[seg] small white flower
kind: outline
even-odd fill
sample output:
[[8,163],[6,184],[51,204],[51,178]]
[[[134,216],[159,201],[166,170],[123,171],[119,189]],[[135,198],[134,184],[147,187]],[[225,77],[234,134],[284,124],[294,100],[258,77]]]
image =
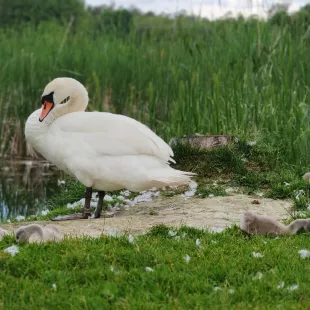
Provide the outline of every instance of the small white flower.
[[54,283],[53,282],[52,287],[55,291],[57,289],[57,285]]
[[57,180],[58,186],[63,185],[66,183],[64,180]]
[[254,146],[258,143],[255,141],[248,141],[248,143],[246,143],[250,146]]
[[297,252],[299,253],[301,258],[304,259],[308,257],[310,257],[310,251],[305,249],[303,249]]
[[253,277],[253,280],[260,280],[263,276],[264,275],[260,272],[258,272],[256,276]]
[[154,270],[150,267],[145,267],[145,270],[148,272],[153,272]]
[[222,288],[217,286],[213,288],[214,291],[218,291],[223,289]]
[[182,235],[182,238],[186,238],[187,234],[185,231]]
[[210,193],[208,197],[210,198],[214,198],[214,194],[211,193],[211,195]]
[[230,294],[234,294],[235,293],[235,289],[231,289],[233,288],[229,289],[228,290],[229,295]]
[[278,289],[283,289],[285,285],[285,282],[283,281],[281,281],[277,286]]
[[184,258],[184,260],[187,262],[185,263],[189,263],[191,259],[191,257],[190,256],[186,254]]
[[286,288],[288,289],[286,290],[293,291],[295,290],[298,289],[299,286],[297,285],[299,284],[294,284],[292,285]]
[[169,230],[168,232],[168,236],[171,236],[172,237],[177,235],[177,232],[175,231]]
[[258,252],[252,252],[253,257],[258,258],[263,258],[264,256],[264,255]]
[[9,247],[3,250],[5,251],[3,252],[11,254],[11,256],[15,256],[19,251],[19,247],[15,246],[17,245],[13,245]]
[[135,243],[135,240],[133,235],[132,237],[131,233],[128,237],[129,244],[130,243]]
[[198,239],[197,238],[195,242],[197,247],[202,248],[201,241]]
[[286,182],[284,182],[285,187],[286,186],[290,186],[290,183]]

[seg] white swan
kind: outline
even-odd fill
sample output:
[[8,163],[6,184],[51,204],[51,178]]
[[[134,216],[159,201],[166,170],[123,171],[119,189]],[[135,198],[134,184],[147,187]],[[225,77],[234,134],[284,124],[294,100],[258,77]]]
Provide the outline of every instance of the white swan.
[[59,241],[63,239],[62,235],[56,226],[52,225],[47,225],[43,227],[37,224],[29,224],[31,225],[23,226],[19,227],[15,233],[15,239],[19,242],[39,243],[51,241]]
[[[81,182],[86,188],[82,218],[88,218],[90,214],[90,203],[92,188],[97,189],[99,193],[99,201],[94,217],[100,217],[102,201],[106,191],[111,191],[125,188],[131,191],[137,192],[149,189],[153,187],[176,186],[188,183],[193,173],[176,170],[169,166],[169,162],[174,162],[172,158],[173,154],[172,150],[165,142],[146,126],[135,120],[126,116],[102,112],[85,112],[88,102],[88,94],[84,86],[73,78],[56,78],[46,86],[42,95],[42,109],[37,110],[30,115],[25,125],[25,134],[27,142],[38,152],[61,169]],[[73,216],[72,219],[81,217]],[[71,219],[70,216],[63,219]]]

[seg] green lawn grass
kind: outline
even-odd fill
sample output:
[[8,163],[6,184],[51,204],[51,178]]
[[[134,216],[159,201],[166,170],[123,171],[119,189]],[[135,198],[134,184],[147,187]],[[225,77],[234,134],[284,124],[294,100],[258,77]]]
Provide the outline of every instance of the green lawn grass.
[[[2,251],[14,242],[12,237],[7,237],[0,242],[0,262],[1,268],[0,277],[1,301],[0,306],[4,309],[278,309],[309,309],[310,299],[309,258],[301,259],[297,251],[310,248],[309,234],[302,234],[292,237],[273,238],[261,237],[250,237],[242,233],[236,228],[229,229],[223,233],[213,234],[192,228],[181,228],[176,236],[169,236],[169,228],[162,226],[156,226],[146,235],[135,237],[135,243],[129,243],[128,236],[75,239],[68,239],[58,244],[54,243],[39,245],[21,245],[19,253],[12,257]],[[253,257],[253,252],[263,254],[262,258]],[[189,263],[185,261],[186,254],[191,257]],[[284,280],[284,288],[276,287]],[[201,242],[201,248],[196,245],[197,238]],[[150,267],[154,271],[147,271],[145,267]],[[295,290],[291,290],[294,285],[299,285]],[[258,279],[259,272],[263,276]]]
[[[310,248],[309,233],[301,233],[297,235],[277,238],[272,237],[250,236],[243,234],[236,226],[222,233],[216,234],[183,226],[174,237],[169,231],[174,229],[158,225],[145,235],[135,236],[135,243],[130,243],[127,235],[117,238],[109,236],[103,236],[99,238],[66,238],[63,242],[38,245],[22,244],[19,253],[13,257],[2,251],[15,243],[14,237],[6,236],[0,243],[0,309],[180,309],[308,309],[310,301],[309,258],[301,259],[297,251]],[[174,149],[178,164],[177,168],[198,172],[197,197],[206,197],[210,194],[227,195],[226,189],[233,186],[239,188],[242,193],[253,193],[262,192],[267,197],[293,199],[295,211],[302,211],[307,217],[307,208],[310,201],[309,184],[302,179],[302,169],[285,164],[277,156],[277,151],[260,144],[252,146],[240,141],[224,147],[211,150],[199,150],[180,145]],[[70,179],[66,179],[66,184],[49,200],[50,213],[27,218],[27,221],[46,219],[62,214],[77,212],[79,208],[70,210],[65,206],[83,197],[84,189],[82,185]],[[169,196],[182,193],[182,191],[162,191],[161,195]],[[256,259],[252,252],[260,253],[264,256]],[[188,254],[190,258],[189,263],[184,259]],[[304,193],[295,198],[302,189]],[[283,282],[285,287],[277,288]],[[296,212],[295,217],[302,216]],[[147,272],[146,267],[153,269]]]
[[[26,155],[23,128],[28,115],[40,106],[40,99],[44,86],[52,79],[59,76],[70,76],[78,79],[86,85],[90,96],[89,110],[111,111],[131,116],[148,125],[166,140],[174,136],[188,135],[198,132],[204,134],[233,134],[258,143],[252,148],[245,142],[208,152],[179,148],[176,152],[177,168],[199,173],[197,195],[204,197],[210,194],[224,195],[226,187],[238,187],[244,193],[262,192],[268,197],[293,199],[295,208],[306,213],[310,200],[309,185],[300,178],[309,164],[309,44],[308,27],[278,26],[265,21],[237,19],[212,22],[192,19],[191,25],[171,21],[168,28],[159,27],[159,19],[153,18],[148,36],[139,36],[137,29],[122,38],[113,33],[95,34],[87,25],[73,30],[53,22],[25,26],[21,29],[0,29],[0,88],[0,155]],[[278,238],[250,237],[233,228],[221,234],[212,234],[189,228],[182,228],[178,233],[180,240],[168,235],[169,227],[154,227],[149,234],[137,237],[135,243],[129,243],[127,236],[119,238],[107,237],[63,240],[60,244],[22,245],[18,254],[12,257],[2,251],[15,242],[9,235],[0,242],[0,309],[236,309],[309,309],[309,259],[302,260],[297,251],[310,248],[309,234]],[[47,219],[57,214],[66,214],[77,210],[67,210],[65,204],[81,199],[84,188],[75,182],[70,182],[49,201],[50,214],[32,219]],[[263,258],[254,258],[252,252],[263,253]],[[187,254],[192,259],[187,263],[184,258]],[[198,238],[203,248],[195,245]],[[277,287],[283,280],[285,284],[283,288]],[[145,267],[150,267],[154,271],[147,272]],[[298,285],[298,289],[290,290],[293,285]],[[255,279],[259,273],[263,275],[261,279]],[[298,164],[291,167],[287,162]],[[300,190],[305,194],[297,196]],[[176,194],[170,191],[166,195]]]

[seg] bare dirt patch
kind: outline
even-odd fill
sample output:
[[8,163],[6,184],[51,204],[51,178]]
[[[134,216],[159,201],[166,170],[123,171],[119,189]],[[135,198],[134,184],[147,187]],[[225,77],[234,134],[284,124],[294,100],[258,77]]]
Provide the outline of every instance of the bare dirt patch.
[[[162,224],[177,227],[184,225],[201,228],[224,227],[239,223],[241,214],[246,210],[250,210],[258,213],[272,216],[279,220],[283,220],[288,218],[291,204],[288,200],[276,200],[264,198],[253,197],[245,195],[234,195],[232,196],[219,197],[200,199],[202,198],[190,198],[186,200],[182,196],[166,197],[160,197],[151,202],[139,204],[125,211],[121,211],[112,218],[106,218],[82,220],[58,222],[53,222],[58,226],[62,233],[77,236],[82,236],[84,235],[94,237],[104,234],[113,234],[119,232],[125,232],[135,234],[149,230],[153,225]],[[6,230],[13,231],[20,226],[30,224],[30,222],[1,225]],[[37,221],[36,223],[44,225],[51,221]]]

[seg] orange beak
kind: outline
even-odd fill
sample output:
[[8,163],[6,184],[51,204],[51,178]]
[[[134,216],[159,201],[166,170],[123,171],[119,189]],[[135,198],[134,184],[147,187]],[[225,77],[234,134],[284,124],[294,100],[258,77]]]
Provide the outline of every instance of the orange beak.
[[49,101],[44,101],[43,106],[42,104],[42,109],[41,114],[39,120],[41,122],[42,122],[52,109],[54,107],[54,103],[48,102]]

